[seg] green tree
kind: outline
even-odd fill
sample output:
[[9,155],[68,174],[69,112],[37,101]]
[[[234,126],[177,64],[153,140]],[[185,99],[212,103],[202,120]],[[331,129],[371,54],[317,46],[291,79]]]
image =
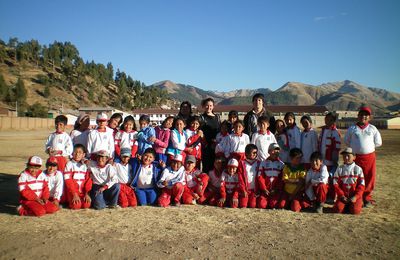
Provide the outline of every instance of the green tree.
[[48,114],[48,110],[47,107],[44,106],[37,102],[27,108],[26,116],[31,117],[47,118]]
[[24,104],[26,101],[27,93],[23,80],[20,78],[19,78],[15,86],[14,93],[15,91],[15,101],[19,102],[20,104]]
[[51,93],[50,90],[50,86],[49,85],[45,85],[43,93],[43,96],[46,98],[50,97]]
[[9,88],[6,83],[2,74],[0,74],[0,99],[3,100],[4,100],[5,97],[8,91],[8,87]]

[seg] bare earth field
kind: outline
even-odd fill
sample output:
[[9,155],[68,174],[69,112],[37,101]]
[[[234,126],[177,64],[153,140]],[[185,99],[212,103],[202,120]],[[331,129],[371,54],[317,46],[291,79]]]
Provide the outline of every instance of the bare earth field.
[[326,214],[320,215],[308,212],[298,213],[280,210],[236,209],[222,209],[206,206],[184,206],[177,208],[140,207],[132,209],[107,209],[102,211],[88,210],[74,211],[63,209],[53,215],[47,215],[41,218],[16,216],[15,209],[18,202],[16,179],[30,155],[36,154],[45,158],[43,147],[49,131],[32,131],[0,132],[0,259],[159,259],[163,258],[178,259],[252,258],[263,259],[309,258],[318,259],[335,258],[400,259],[400,184],[399,171],[400,131],[381,131],[384,140],[383,147],[378,149],[377,164],[378,171],[375,198],[378,204],[373,209],[364,209],[360,216],[331,214],[329,204],[325,209]]

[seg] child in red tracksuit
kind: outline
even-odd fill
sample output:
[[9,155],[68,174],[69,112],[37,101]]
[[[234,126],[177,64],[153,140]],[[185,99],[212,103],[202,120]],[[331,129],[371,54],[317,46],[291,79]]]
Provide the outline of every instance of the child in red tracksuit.
[[237,159],[233,158],[229,160],[226,168],[223,172],[221,176],[220,194],[220,198],[218,202],[219,207],[229,206],[236,209],[239,205],[239,193],[240,189],[239,182],[239,174],[244,174],[239,172],[238,171],[239,167],[239,163]]
[[363,194],[365,187],[364,177],[362,168],[354,163],[355,157],[352,148],[346,148],[342,152],[344,164],[338,167],[335,173],[334,178],[334,185],[337,195],[337,199],[334,205],[334,211],[337,213],[343,213],[346,209],[352,214],[360,214],[362,209],[363,201]]
[[375,185],[376,173],[376,161],[375,148],[382,146],[382,139],[380,133],[376,127],[368,122],[371,120],[372,112],[369,107],[361,107],[358,114],[358,122],[354,125],[350,126],[345,136],[344,140],[346,144],[351,147],[355,155],[355,163],[362,168],[365,180],[365,189],[363,194],[364,206],[369,207],[375,203],[372,197],[373,190]]
[[131,186],[132,178],[132,168],[129,162],[131,158],[132,153],[129,148],[125,147],[120,150],[120,154],[121,162],[115,163],[116,175],[117,179],[120,186],[120,190],[118,199],[118,203],[122,208],[131,207],[137,207],[137,201],[135,193]]
[[319,151],[321,152],[323,160],[323,164],[327,166],[327,169],[329,173],[329,184],[327,197],[327,201],[331,201],[333,202],[336,196],[335,191],[333,184],[333,177],[336,170],[338,166],[339,160],[339,153],[341,146],[341,137],[340,133],[335,124],[336,116],[333,112],[329,112],[329,113],[325,115],[325,126],[322,127],[321,133],[319,137]]
[[56,212],[59,208],[54,204],[49,201],[49,194],[50,196],[48,185],[46,179],[46,175],[39,169],[42,165],[42,159],[37,156],[31,156],[28,160],[26,169],[21,173],[18,179],[18,185],[20,197],[20,203],[21,205],[17,207],[18,214],[22,216],[40,216]]
[[192,155],[188,155],[186,158],[184,168],[185,166],[184,187],[184,192],[182,198],[183,204],[197,204],[197,202],[201,203],[205,200],[204,193],[207,186],[209,177],[196,168],[196,158]]
[[299,212],[303,208],[309,207],[309,203],[305,200],[304,195],[304,188],[306,173],[305,167],[301,164],[303,152],[298,148],[291,149],[289,154],[290,158],[290,164],[286,165],[283,170],[282,179],[284,183],[283,192],[280,203],[279,204],[279,208],[283,208],[290,207],[292,211]]
[[65,190],[64,195],[70,209],[74,209],[89,208],[91,205],[91,199],[89,194],[91,190],[92,186],[92,181],[89,174],[87,166],[85,163],[86,149],[82,144],[76,144],[73,151],[72,158],[67,164],[64,172]]
[[73,145],[71,137],[65,131],[66,126],[68,121],[67,117],[63,115],[60,115],[55,118],[55,132],[49,135],[45,145],[46,152],[51,156],[55,156],[58,162],[58,170],[63,172],[66,165],[73,150]]
[[135,157],[138,149],[138,143],[136,139],[137,137],[136,124],[133,116],[128,115],[130,116],[125,117],[120,131],[116,133],[115,138],[115,156],[120,158],[121,154],[121,149],[126,148],[130,150],[131,152],[131,157]]
[[259,168],[259,172],[257,178],[257,185],[258,189],[257,206],[259,208],[269,208],[273,209],[277,207],[280,200],[281,195],[283,187],[282,175],[283,169],[285,165],[279,158],[280,146],[276,143],[271,143],[268,149],[269,156],[266,160],[262,162]]
[[239,178],[240,191],[239,198],[239,208],[245,208],[247,207],[252,208],[256,208],[257,203],[256,202],[256,191],[257,189],[256,184],[257,176],[260,164],[260,160],[257,160],[258,152],[258,147],[254,144],[248,144],[245,149],[245,159],[239,162],[240,166],[242,169],[241,173],[243,173],[238,176]]
[[245,149],[246,145],[250,143],[250,139],[248,135],[243,132],[244,130],[244,123],[240,120],[238,120],[234,122],[233,127],[234,133],[230,134],[228,138],[224,141],[226,141],[224,149],[225,157],[228,158],[235,158],[238,160],[244,159],[245,155]]
[[161,177],[157,184],[158,187],[162,189],[161,193],[158,199],[159,206],[164,207],[168,207],[170,204],[172,199],[175,206],[180,206],[180,201],[184,191],[184,185],[183,187],[185,172],[185,168],[182,166],[183,158],[181,154],[178,154],[171,158],[170,166],[164,169]]
[[221,177],[223,170],[225,167],[225,159],[224,155],[217,155],[213,164],[214,168],[208,172],[209,179],[207,187],[204,193],[205,201],[207,203],[212,206],[216,206],[220,197],[220,193]]
[[201,151],[202,151],[201,144],[202,140],[204,136],[203,131],[199,129],[200,125],[200,117],[198,116],[193,116],[190,121],[190,127],[185,130],[187,138],[187,142],[186,147],[191,149],[192,150],[188,152],[189,155],[193,155],[196,159],[196,167],[200,169],[202,156]]
[[328,189],[328,182],[329,174],[326,166],[322,162],[322,155],[318,152],[313,152],[310,157],[311,167],[308,171],[306,176],[305,187],[305,191],[307,196],[310,201],[314,203],[314,210],[318,213],[323,213],[323,207],[326,200]]

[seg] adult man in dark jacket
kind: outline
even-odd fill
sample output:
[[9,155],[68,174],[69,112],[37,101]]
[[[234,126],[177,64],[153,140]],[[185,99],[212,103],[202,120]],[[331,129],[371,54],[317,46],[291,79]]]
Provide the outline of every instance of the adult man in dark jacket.
[[245,126],[244,132],[249,135],[250,139],[251,138],[253,133],[257,132],[257,121],[258,117],[263,116],[267,116],[270,118],[269,122],[270,124],[269,129],[274,135],[275,133],[275,119],[271,112],[265,109],[264,105],[265,103],[264,99],[264,95],[260,93],[258,93],[253,96],[252,101],[253,105],[253,109],[246,114],[244,118],[244,122]]

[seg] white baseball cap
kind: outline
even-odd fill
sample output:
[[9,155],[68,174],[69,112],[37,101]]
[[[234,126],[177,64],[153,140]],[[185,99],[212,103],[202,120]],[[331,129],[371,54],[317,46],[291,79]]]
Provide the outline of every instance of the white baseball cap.
[[234,158],[233,158],[231,159],[230,159],[227,165],[227,166],[238,167],[239,163],[237,162],[239,161]]
[[38,156],[31,156],[28,160],[27,164],[33,166],[42,166],[43,163],[42,159]]

